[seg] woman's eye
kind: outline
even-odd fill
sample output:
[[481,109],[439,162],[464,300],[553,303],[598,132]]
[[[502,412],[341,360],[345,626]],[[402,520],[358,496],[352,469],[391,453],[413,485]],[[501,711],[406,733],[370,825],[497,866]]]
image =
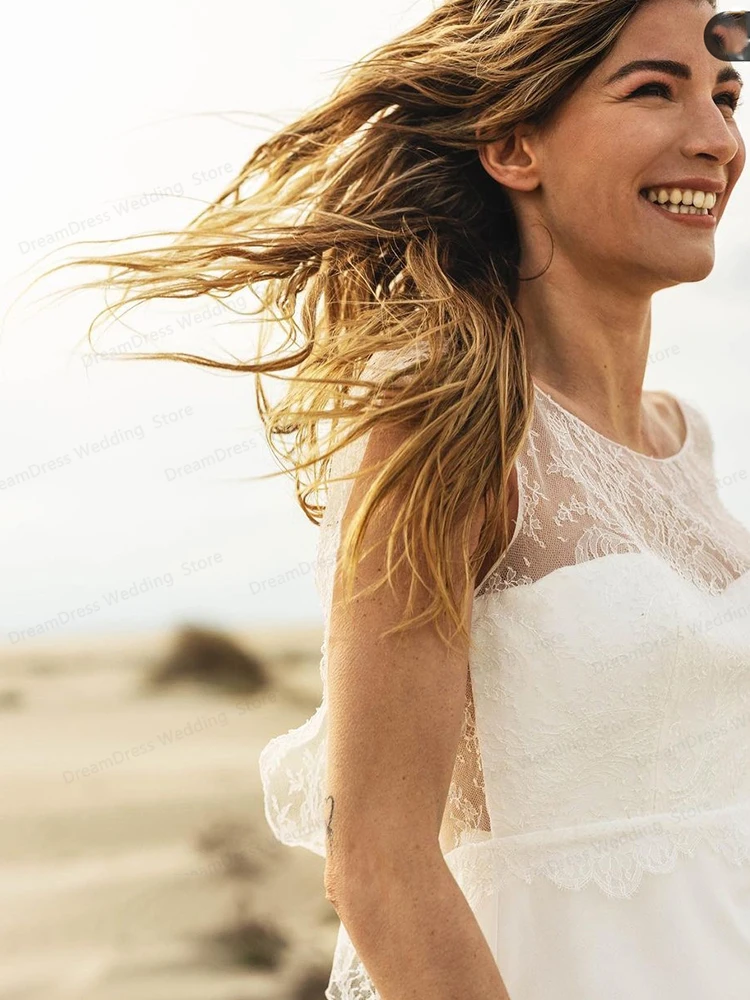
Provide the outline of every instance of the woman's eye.
[[640,87],[629,95],[631,97],[638,96],[649,90],[656,90],[661,92],[670,98],[672,95],[671,87],[667,84],[659,83],[651,83]]
[[[633,97],[641,95],[648,91],[657,91],[662,95],[671,99],[672,95],[671,87],[667,84],[654,82],[640,87],[628,96]],[[743,103],[734,93],[727,91],[716,96],[718,100],[724,99],[724,103],[734,111]]]

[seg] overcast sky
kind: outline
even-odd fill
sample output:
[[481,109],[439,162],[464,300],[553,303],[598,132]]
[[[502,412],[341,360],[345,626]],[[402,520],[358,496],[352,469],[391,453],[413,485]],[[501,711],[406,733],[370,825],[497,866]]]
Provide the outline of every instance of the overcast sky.
[[[56,636],[164,626],[188,620],[226,626],[322,620],[312,572],[317,532],[298,508],[288,477],[257,483],[239,480],[275,470],[261,437],[252,380],[181,364],[96,362],[78,345],[102,300],[98,294],[81,293],[51,307],[25,300],[7,316],[0,340],[0,415],[2,423],[0,518],[0,645],[45,641],[31,634],[45,622],[57,620]],[[102,240],[183,225],[218,193],[264,137],[329,95],[340,70],[431,11],[432,0],[384,0],[374,5],[341,0],[280,0],[270,3],[131,0],[127,7],[75,0],[66,4],[13,5],[0,77],[3,86],[6,150],[2,163],[2,312],[51,251],[47,264],[62,260],[60,247],[73,238]],[[746,170],[717,235],[717,265],[707,281],[662,292],[654,298],[652,347],[645,387],[667,389],[699,404],[713,425],[722,496],[729,509],[750,525],[748,288],[750,181]],[[165,349],[220,353],[219,343],[241,352],[237,328],[218,327],[222,318],[203,303],[182,309],[164,304],[134,312],[97,342],[99,349],[141,349],[138,334],[151,333]],[[211,469],[189,474],[177,470],[212,453],[220,458]],[[736,116],[746,137],[748,106],[743,104]],[[62,286],[59,280],[36,288],[37,296]],[[28,469],[33,481],[17,480]]]

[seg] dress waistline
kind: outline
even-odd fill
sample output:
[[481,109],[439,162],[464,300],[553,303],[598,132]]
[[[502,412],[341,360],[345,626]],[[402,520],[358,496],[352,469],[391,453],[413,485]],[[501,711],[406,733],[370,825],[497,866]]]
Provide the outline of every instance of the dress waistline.
[[529,884],[536,878],[544,875],[561,888],[580,889],[594,881],[608,896],[631,897],[640,885],[644,872],[665,873],[673,870],[680,856],[693,856],[698,845],[706,843],[733,864],[742,865],[750,863],[750,800],[712,808],[698,808],[619,818],[509,835],[493,836],[491,832],[475,831],[457,847],[445,853],[445,861],[470,902],[478,900],[502,887],[509,877],[521,878]]

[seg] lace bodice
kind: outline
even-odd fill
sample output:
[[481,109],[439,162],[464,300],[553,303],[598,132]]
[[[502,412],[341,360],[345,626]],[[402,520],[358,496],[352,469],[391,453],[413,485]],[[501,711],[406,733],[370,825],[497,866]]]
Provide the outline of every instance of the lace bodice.
[[[750,860],[750,533],[722,504],[716,488],[711,432],[699,407],[678,399],[688,429],[685,444],[671,459],[649,458],[606,439],[536,386],[531,429],[516,463],[520,508],[511,544],[475,590],[464,727],[440,835],[441,848],[459,885],[473,905],[509,878],[548,878],[561,888],[577,890],[592,882],[609,896],[633,896],[645,872],[667,872],[704,842],[738,865]],[[261,756],[267,819],[279,839],[324,854],[326,690],[326,641],[321,648],[322,703],[303,727],[272,740]],[[320,537],[316,581],[326,610],[330,607],[338,533],[349,484],[336,484]],[[338,977],[358,977],[353,954],[337,953]],[[361,462],[364,438],[339,463]],[[333,996],[360,996],[354,988]]]
[[680,403],[688,432],[680,451],[668,459],[650,458],[606,439],[535,385],[537,418],[529,433],[526,453],[516,466],[519,479],[519,498],[524,506],[519,521],[520,532],[502,565],[489,573],[478,590],[480,595],[534,582],[558,569],[619,552],[652,552],[705,593],[719,594],[747,570],[750,558],[749,539],[746,530],[721,507],[714,478],[712,433],[699,409],[685,402]]

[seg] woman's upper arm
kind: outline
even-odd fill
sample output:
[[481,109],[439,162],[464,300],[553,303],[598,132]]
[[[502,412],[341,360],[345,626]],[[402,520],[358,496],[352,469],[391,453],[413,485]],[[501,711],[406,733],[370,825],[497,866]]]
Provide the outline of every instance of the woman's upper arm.
[[[341,601],[340,578],[336,576],[327,643],[328,737],[326,823],[326,884],[330,899],[339,896],[351,873],[358,885],[390,862],[408,866],[411,855],[432,849],[439,851],[439,832],[463,725],[468,665],[468,646],[456,638],[451,648],[439,637],[436,625],[423,625],[381,640],[380,633],[401,619],[408,589],[408,563],[401,565],[395,573],[395,597],[387,585],[360,599],[357,593],[383,574],[390,519],[379,512],[365,535],[365,549],[376,542],[374,552],[358,562],[354,584],[354,599],[347,604]],[[373,428],[362,463],[367,466],[392,452],[399,442],[398,430]],[[350,516],[371,480],[368,475],[354,484],[342,527],[342,538]],[[478,516],[471,527],[470,542],[473,551],[482,522]],[[460,560],[458,544],[451,563],[459,570]],[[472,602],[468,600],[464,614],[469,628]]]

